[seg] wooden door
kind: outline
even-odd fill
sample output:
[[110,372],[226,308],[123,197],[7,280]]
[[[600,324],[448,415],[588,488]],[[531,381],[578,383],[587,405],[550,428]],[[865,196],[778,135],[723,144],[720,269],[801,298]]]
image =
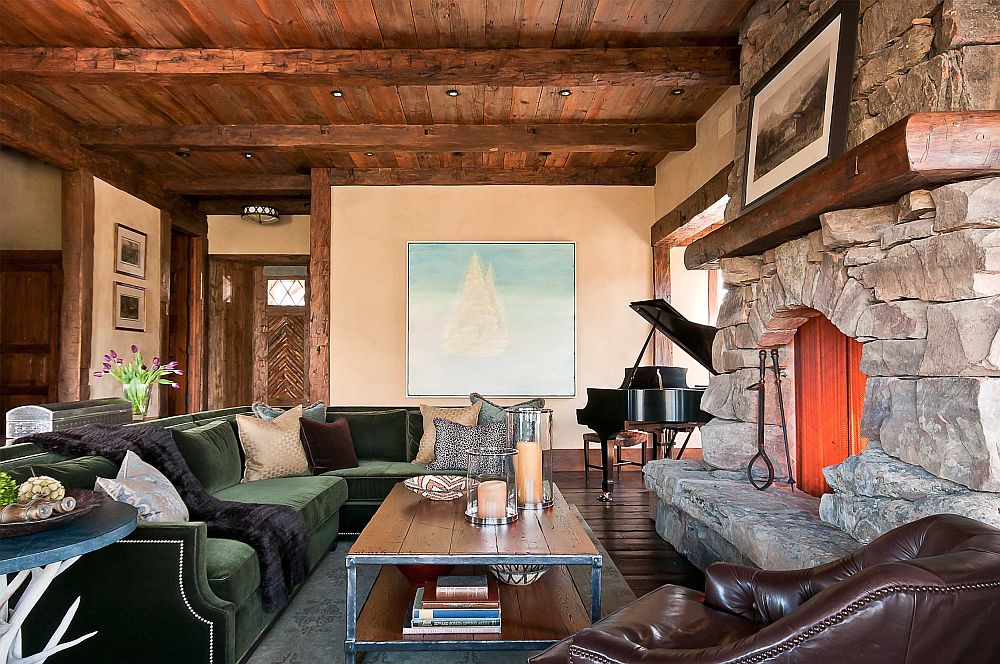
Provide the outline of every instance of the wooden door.
[[17,405],[58,402],[59,313],[61,304],[62,282],[61,251],[1,251],[0,256],[0,415]]
[[308,301],[305,271],[297,267],[255,267],[254,322],[254,400],[274,405],[287,406],[305,403],[308,396],[308,371],[306,345],[308,329]]
[[847,456],[861,452],[868,441],[860,436],[860,422],[863,406],[866,377],[859,369],[862,344],[844,335],[824,316],[815,316],[801,326],[796,333],[794,350],[795,364],[797,458],[798,483],[802,490],[817,496],[830,490],[822,475],[822,468],[842,462]]

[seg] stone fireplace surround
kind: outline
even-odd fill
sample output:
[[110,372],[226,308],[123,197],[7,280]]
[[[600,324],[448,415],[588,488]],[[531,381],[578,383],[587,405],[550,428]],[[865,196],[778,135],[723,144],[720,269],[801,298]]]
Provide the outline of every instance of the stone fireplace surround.
[[[841,210],[820,215],[821,229],[754,257],[722,259],[721,272],[728,289],[720,310],[712,361],[717,371],[703,397],[702,408],[715,417],[702,428],[703,461],[657,461],[646,465],[645,484],[656,496],[651,509],[658,533],[700,567],[720,559],[778,569],[810,566],[835,559],[896,526],[930,514],[956,512],[1000,527],[1000,177],[947,184],[930,191],[914,190],[893,203],[870,208]],[[867,450],[823,471],[834,492],[819,499],[778,486],[759,493],[745,479],[746,464],[756,450],[756,393],[745,389],[757,380],[758,349],[791,343],[797,327],[813,315],[824,315],[843,333],[864,343],[860,370],[868,376],[861,431],[869,440]],[[787,475],[772,383],[765,411],[765,443],[779,475]],[[794,404],[793,379],[782,381],[785,405]],[[793,353],[782,354],[784,365],[794,365]]]

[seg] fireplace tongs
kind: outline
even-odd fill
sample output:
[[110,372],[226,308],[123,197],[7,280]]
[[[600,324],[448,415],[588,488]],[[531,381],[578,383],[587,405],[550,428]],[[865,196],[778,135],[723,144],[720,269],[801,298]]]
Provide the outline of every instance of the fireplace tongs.
[[[747,388],[758,392],[757,416],[757,452],[748,463],[747,472],[749,481],[757,490],[764,490],[771,486],[775,479],[775,469],[766,452],[765,445],[765,402],[767,351],[763,349],[759,351],[759,381]],[[770,352],[779,408],[780,423],[783,439],[789,488],[793,491],[795,482],[792,476],[789,445],[783,399],[778,349],[772,348]],[[764,464],[767,470],[766,481],[760,484],[754,475],[753,469],[758,460]]]

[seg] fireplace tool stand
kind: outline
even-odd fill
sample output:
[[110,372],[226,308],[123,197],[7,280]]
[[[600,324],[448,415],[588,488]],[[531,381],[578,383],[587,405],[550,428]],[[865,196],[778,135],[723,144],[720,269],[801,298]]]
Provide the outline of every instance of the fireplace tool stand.
[[[758,391],[757,412],[757,452],[748,463],[747,472],[749,481],[757,490],[764,490],[771,486],[775,479],[775,469],[766,452],[765,445],[765,402],[767,359],[767,351],[762,349],[759,353],[759,381],[746,389]],[[789,487],[793,492],[795,482],[792,476],[789,445],[781,381],[781,372],[779,366],[778,349],[772,348],[770,352],[779,408],[780,425],[782,433]],[[761,483],[755,478],[753,470],[759,460],[767,469],[767,479]]]

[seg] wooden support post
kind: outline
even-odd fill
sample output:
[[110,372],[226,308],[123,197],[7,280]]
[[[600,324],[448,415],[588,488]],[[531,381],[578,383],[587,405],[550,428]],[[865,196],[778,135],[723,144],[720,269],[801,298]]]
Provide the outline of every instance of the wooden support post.
[[187,412],[196,412],[207,409],[206,395],[207,389],[207,373],[208,362],[206,350],[207,329],[207,302],[206,295],[208,275],[208,243],[206,236],[191,237],[189,258],[191,262],[188,297],[189,309],[189,334],[187,380],[188,389],[187,400]]
[[[160,273],[159,277],[160,285],[159,311],[160,329],[160,338],[159,347],[155,352],[156,356],[165,358],[164,363],[169,359],[165,357],[170,348],[170,313],[171,281],[171,252],[172,216],[170,211],[161,209],[160,214]],[[160,385],[156,390],[158,397],[155,414],[162,417],[168,414],[168,403],[170,386]]]
[[[656,245],[652,247],[653,259],[653,283],[654,297],[665,300],[669,302],[671,298],[670,267],[670,246]],[[673,350],[673,344],[661,334],[655,334],[654,339],[654,364],[662,366],[668,366],[672,364]]]
[[330,267],[332,219],[332,193],[327,169],[315,168],[311,172],[309,290],[308,356],[307,360],[309,396],[309,401],[322,400],[329,404],[330,400],[330,318],[331,300]]
[[90,395],[91,353],[94,263],[94,230],[95,218],[94,177],[90,172],[82,170],[63,171],[62,184],[62,251],[63,289],[61,309],[61,332],[59,352],[58,401],[72,401],[88,399]]

